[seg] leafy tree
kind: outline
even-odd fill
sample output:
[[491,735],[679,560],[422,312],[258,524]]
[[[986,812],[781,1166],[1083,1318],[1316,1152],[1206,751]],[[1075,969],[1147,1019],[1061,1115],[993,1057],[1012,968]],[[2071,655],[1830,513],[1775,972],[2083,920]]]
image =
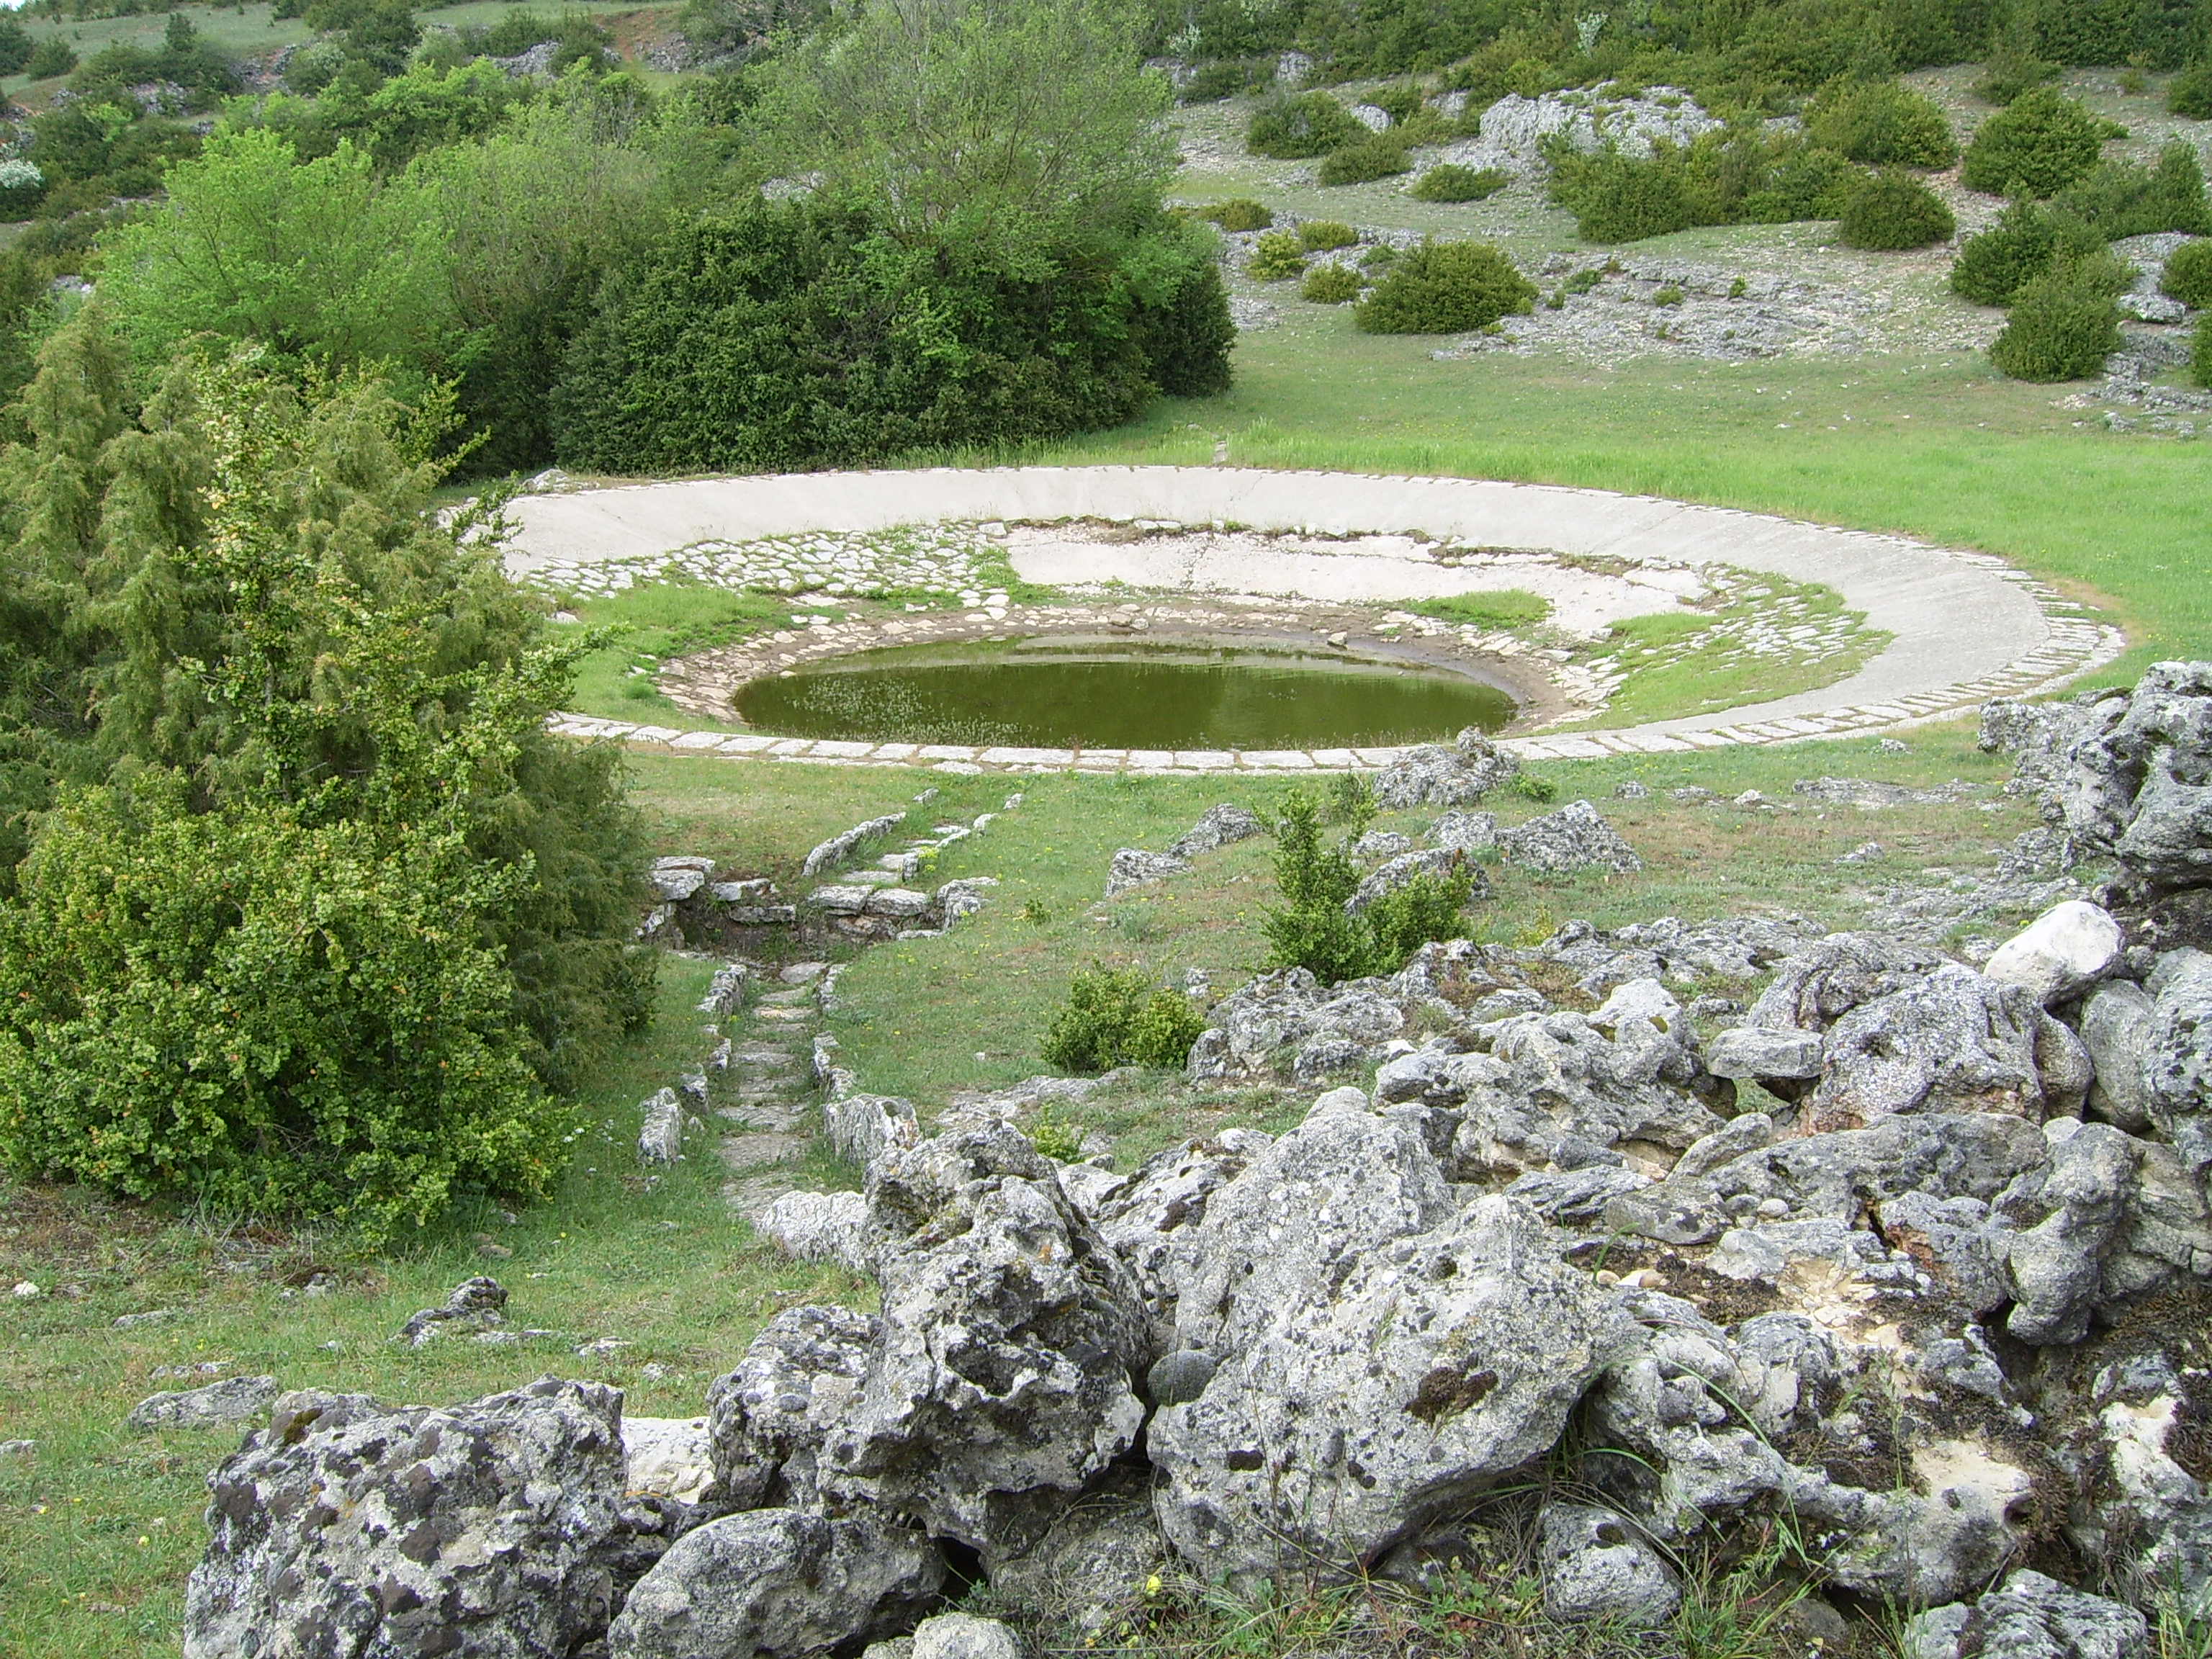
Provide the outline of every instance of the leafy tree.
[[1319,182],[1324,185],[1345,185],[1409,173],[1412,166],[1402,143],[1389,134],[1370,134],[1332,151],[1323,159],[1318,171]]
[[769,67],[760,120],[780,165],[793,174],[817,176],[826,199],[864,209],[907,246],[933,243],[1014,271],[1044,275],[1054,267],[1045,248],[1113,242],[1150,222],[1175,165],[1176,149],[1164,122],[1171,96],[1164,77],[1141,66],[1137,48],[1142,20],[1128,0],[861,0]]
[[408,55],[421,40],[421,30],[408,0],[311,0],[303,15],[309,27],[319,33],[338,35],[349,57],[373,66],[383,75],[397,74],[405,64]]
[[32,38],[19,19],[10,14],[0,16],[0,75],[13,75],[23,71],[31,61],[35,49]]
[[33,81],[55,77],[69,74],[77,67],[79,60],[75,50],[58,36],[50,35],[38,41],[24,66],[24,72]]
[[2090,172],[2096,163],[2107,132],[2106,125],[2078,101],[2050,88],[2025,93],[1982,125],[1966,150],[1961,179],[1969,188],[1996,194],[2046,198]]

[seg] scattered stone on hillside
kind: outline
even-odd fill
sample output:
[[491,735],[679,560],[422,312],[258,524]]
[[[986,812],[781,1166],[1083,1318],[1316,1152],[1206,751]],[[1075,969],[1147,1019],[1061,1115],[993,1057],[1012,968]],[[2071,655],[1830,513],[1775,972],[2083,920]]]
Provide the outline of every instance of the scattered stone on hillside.
[[1207,1140],[1193,1139],[1155,1155],[1112,1189],[1098,1205],[1092,1217],[1103,1237],[1132,1267],[1163,1343],[1174,1328],[1176,1302],[1194,1258],[1197,1233],[1213,1194],[1238,1176],[1273,1143],[1268,1136],[1256,1130],[1231,1128]]
[[1887,855],[1887,850],[1880,842],[1869,841],[1838,857],[1834,862],[1840,866],[1859,865],[1877,861]]
[[1494,814],[1455,808],[1439,816],[1426,831],[1426,839],[1438,848],[1473,854],[1488,851],[1498,844],[1497,820]]
[[801,876],[811,878],[848,861],[866,845],[885,837],[907,821],[907,815],[904,811],[884,815],[855,825],[830,838],[811,848],[801,866]]
[[1188,1072],[1194,1078],[1240,1076],[1270,1071],[1291,1072],[1298,1053],[1312,1045],[1358,1045],[1364,1053],[1398,1036],[1407,1024],[1407,1015],[1381,992],[1388,981],[1356,981],[1326,988],[1305,969],[1291,969],[1257,976],[1216,1006],[1212,1016],[1218,1024],[1200,1036],[1189,1052]]
[[1146,1482],[1119,1478],[1063,1514],[1036,1547],[1020,1557],[1005,1562],[993,1573],[993,1590],[1041,1620],[1069,1621],[1088,1635],[1099,1632],[1145,1599],[1146,1581],[1167,1565],[1168,1555]]
[[913,1632],[910,1659],[1024,1659],[1024,1649],[1012,1631],[1002,1622],[956,1611],[936,1614],[922,1621]]
[[1414,845],[1413,838],[1399,832],[1376,830],[1365,832],[1349,849],[1353,858],[1364,861],[1378,862],[1395,859],[1411,851]]
[[1168,854],[1149,852],[1143,849],[1124,848],[1114,853],[1103,895],[1109,900],[1139,886],[1188,872],[1192,866],[1186,859]]
[[2148,1659],[2152,1650],[2144,1615],[2121,1603],[2071,1589],[2029,1569],[2014,1570],[2002,1589],[1989,1591],[1971,1602],[1954,1602],[1917,1614],[1905,1627],[1903,1646],[1905,1659]]
[[277,1399],[280,1391],[275,1378],[268,1376],[234,1376],[191,1390],[155,1394],[133,1407],[126,1419],[131,1426],[144,1431],[175,1428],[195,1429],[226,1426],[257,1419]]
[[1747,1026],[1779,1030],[1823,1033],[1853,1009],[1922,982],[1948,960],[1932,947],[1870,933],[1836,933],[1817,941],[1779,963],[1772,980],[1746,1015]]
[[697,1006],[697,1011],[718,1020],[735,1012],[743,1005],[748,977],[751,970],[746,963],[732,962],[717,969],[706,994]]
[[410,1316],[394,1339],[417,1347],[457,1329],[486,1330],[503,1324],[507,1291],[495,1279],[479,1275],[463,1281],[441,1306],[419,1310]]
[[1528,173],[1545,170],[1542,146],[1546,140],[1560,135],[1578,151],[1595,152],[1613,144],[1638,158],[1650,155],[1655,140],[1663,140],[1682,149],[1700,134],[1723,125],[1679,89],[1652,86],[1639,97],[1615,100],[1583,92],[1546,94],[1534,98],[1509,94],[1492,103],[1480,117],[1475,138],[1448,147],[1443,159],[1465,165]]
[[1144,1414],[1133,1385],[1154,1357],[1148,1318],[1135,1276],[1060,1191],[1054,1165],[1011,1128],[972,1130],[885,1152],[868,1174],[869,1249],[881,1286],[882,1337],[862,1391],[830,1437],[823,1451],[823,1487],[837,1498],[919,1516],[933,1534],[960,1539],[990,1560],[1034,1545],[1057,1514],[1134,1441]]
[[1708,1067],[1717,1077],[1758,1081],[1771,1092],[1783,1093],[1773,1085],[1802,1084],[1820,1076],[1821,1038],[1818,1033],[1793,1030],[1773,1030],[1743,1024],[1720,1033],[1708,1048],[1705,1058]]
[[642,1103],[638,1147],[641,1163],[666,1164],[676,1163],[681,1155],[684,1110],[675,1089],[665,1087]]
[[715,1474],[706,1418],[672,1419],[623,1415],[621,1426],[628,1492],[665,1497],[687,1506],[698,1504],[714,1483]]
[[1578,801],[1499,832],[1498,843],[1506,863],[1540,872],[1562,873],[1594,867],[1626,874],[1644,868],[1640,858],[1590,802]]
[[865,1170],[872,1168],[889,1148],[916,1146],[921,1139],[916,1111],[911,1101],[900,1097],[850,1093],[825,1102],[823,1110],[828,1139],[840,1157]]
[[1978,787],[1960,781],[1923,790],[1871,780],[1825,777],[1796,781],[1792,785],[1793,794],[1828,805],[1853,806],[1865,811],[1907,805],[1945,805],[1972,798]]
[[1172,842],[1168,850],[1170,856],[1187,860],[1232,843],[1266,833],[1267,824],[1257,814],[1242,806],[1225,803],[1209,807],[1195,825]]
[[1454,850],[1440,848],[1400,852],[1365,877],[1343,906],[1347,915],[1361,915],[1383,896],[1398,890],[1423,878],[1444,878],[1463,869],[1471,878],[1470,901],[1488,896],[1488,881],[1482,871],[1468,864],[1464,855]]
[[864,1516],[834,1519],[795,1509],[771,1507],[721,1517],[683,1535],[637,1583],[607,1633],[609,1659],[726,1659],[739,1653],[765,1659],[796,1659],[902,1627],[926,1607],[944,1580],[944,1564],[923,1534]]
[[1376,803],[1387,810],[1407,810],[1426,805],[1448,807],[1474,805],[1520,772],[1518,758],[1498,748],[1477,728],[1462,730],[1452,745],[1426,744],[1407,748],[1375,775],[1370,787]]
[[210,1542],[187,1588],[183,1647],[186,1659],[328,1659],[460,1652],[507,1659],[567,1652],[603,1627],[619,1589],[616,1561],[635,1547],[637,1525],[657,1516],[626,1516],[618,1389],[546,1378],[523,1389],[451,1407],[331,1414],[255,1434],[209,1477]]
[[1605,1620],[1635,1628],[1653,1628],[1670,1619],[1682,1601],[1679,1580],[1664,1559],[1626,1518],[1613,1510],[1590,1505],[1555,1502],[1546,1504],[1540,1523],[1545,1609],[1553,1618],[1570,1621]]
[[2051,908],[1991,955],[1982,971],[1993,981],[2020,985],[2046,1007],[2071,1000],[2113,971],[2121,961],[2124,940],[2119,924],[2104,908],[2081,901],[2069,901]]
[[877,1319],[830,1304],[784,1310],[761,1328],[737,1367],[717,1380],[708,1391],[708,1431],[718,1501],[741,1510],[774,1502],[814,1508],[819,1498],[818,1465],[823,1442],[853,1407],[883,1332]]
[[866,1262],[860,1244],[866,1214],[865,1201],[858,1193],[793,1191],[777,1198],[758,1218],[755,1228],[794,1261],[835,1263],[856,1274],[866,1273]]
[[647,877],[660,899],[669,903],[680,903],[693,897],[706,885],[714,866],[713,859],[688,855],[654,859]]

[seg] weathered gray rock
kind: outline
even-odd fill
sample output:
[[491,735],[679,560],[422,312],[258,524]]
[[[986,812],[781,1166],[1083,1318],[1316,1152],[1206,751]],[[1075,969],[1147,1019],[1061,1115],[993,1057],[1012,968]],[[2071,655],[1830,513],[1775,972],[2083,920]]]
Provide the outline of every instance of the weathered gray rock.
[[607,1633],[610,1659],[795,1659],[899,1627],[920,1613],[944,1580],[942,1560],[922,1534],[863,1517],[832,1519],[793,1509],[766,1509],[725,1516],[686,1533],[638,1583]]
[[841,1157],[865,1170],[872,1167],[890,1148],[912,1147],[922,1139],[914,1103],[903,1097],[853,1094],[824,1102],[823,1112],[829,1139]]
[[2092,1063],[2095,1078],[2087,1097],[2087,1108],[2101,1118],[2132,1133],[2150,1126],[2148,1072],[2154,1042],[2155,1002],[2135,983],[2121,980],[2099,986],[2082,1002],[2079,1032]]
[[2112,972],[2120,962],[2124,944],[2120,927],[2109,913],[2094,904],[2070,900],[2046,911],[2026,929],[1999,948],[1982,969],[1987,978],[2021,986],[2045,1007],[2072,999]]
[[648,872],[648,878],[659,899],[671,903],[681,902],[693,897],[706,884],[713,866],[713,860],[697,857],[681,856],[655,859]]
[[1172,854],[1124,848],[1114,853],[1103,895],[1109,900],[1135,888],[1188,872],[1191,866],[1187,860]]
[[228,1426],[257,1419],[277,1400],[280,1391],[275,1377],[265,1376],[234,1376],[193,1389],[156,1394],[137,1403],[126,1416],[129,1425],[144,1431],[176,1428],[199,1429]]
[[1267,824],[1259,815],[1243,806],[1224,803],[1209,808],[1198,823],[1171,843],[1168,850],[1169,856],[1186,861],[1224,846],[1266,833]]
[[2051,1161],[2014,1183],[1996,1206],[2018,1227],[2005,1239],[2005,1254],[2016,1300],[2006,1328],[2014,1338],[2036,1345],[2080,1341],[2102,1293],[2101,1262],[2115,1246],[2141,1154],[2141,1143],[2112,1126],[2061,1120],[2046,1126]]
[[1024,1648],[1012,1631],[1001,1622],[958,1612],[936,1614],[922,1621],[913,1632],[912,1659],[1024,1659]]
[[1187,1403],[1200,1396],[1218,1369],[1218,1363],[1212,1356],[1195,1350],[1184,1349],[1168,1353],[1154,1364],[1146,1375],[1146,1390],[1156,1405],[1164,1407]]
[[2212,884],[2212,662],[2169,662],[2151,665],[2131,691],[2111,691],[2081,700],[2070,726],[2054,722],[2040,735],[2048,746],[2033,770],[2038,782],[2048,779],[2045,799],[2065,831],[2075,856],[2111,856],[2123,867],[2128,885],[2139,894],[2156,894]]
[[638,1139],[639,1158],[643,1164],[673,1164],[680,1157],[683,1129],[683,1107],[675,1089],[664,1087],[644,1102],[641,1108],[641,1125]]
[[410,1316],[394,1339],[418,1347],[448,1332],[461,1329],[487,1329],[503,1324],[507,1292],[495,1279],[479,1275],[463,1282],[440,1307],[419,1310]]
[[793,1192],[779,1196],[756,1221],[756,1230],[794,1261],[836,1263],[858,1275],[869,1269],[863,1247],[866,1202],[858,1192]]
[[1174,1328],[1177,1299],[1195,1255],[1195,1239],[1212,1194],[1239,1175],[1273,1143],[1268,1136],[1253,1130],[1230,1130],[1212,1139],[1188,1141],[1156,1155],[1107,1194],[1093,1213],[1096,1224],[1109,1245],[1133,1269],[1162,1340]]
[[716,1482],[708,1420],[704,1418],[671,1419],[625,1416],[621,1424],[627,1492],[665,1497],[687,1506],[701,1502]]
[[2002,1589],[1988,1592],[1971,1602],[1951,1603],[1917,1615],[1906,1626],[1904,1641],[1905,1659],[2148,1659],[2152,1649],[2143,1614],[2121,1603],[2073,1589],[2029,1569],[2014,1571]]
[[1376,801],[1386,809],[1402,810],[1428,805],[1448,807],[1473,805],[1519,773],[1519,760],[1498,748],[1476,728],[1462,731],[1453,745],[1431,744],[1411,747],[1376,774],[1371,785]]
[[2161,958],[2151,988],[2155,994],[2146,1073],[2147,1112],[2151,1122],[2173,1146],[2187,1164],[2200,1175],[2212,1166],[2212,955],[2191,950],[2170,952]]
[[1439,816],[1431,825],[1425,836],[1433,846],[1442,849],[1473,854],[1488,852],[1498,844],[1497,819],[1492,813],[1455,808]]
[[715,1475],[714,1497],[734,1508],[753,1508],[772,1504],[812,1508],[819,1498],[818,1464],[823,1443],[854,1404],[880,1340],[881,1327],[875,1318],[831,1304],[786,1309],[756,1334],[739,1365],[716,1381],[708,1394],[708,1432]]
[[801,876],[811,878],[848,861],[866,845],[885,837],[906,821],[907,814],[902,811],[868,820],[826,840],[811,849],[801,866]]
[[1553,1618],[1572,1621],[1605,1620],[1638,1629],[1660,1626],[1672,1617],[1682,1601],[1680,1583],[1666,1559],[1626,1517],[1604,1508],[1554,1502],[1546,1505],[1540,1522],[1545,1607]]
[[1218,1025],[1200,1037],[1192,1052],[1188,1070],[1194,1077],[1242,1076],[1262,1073],[1289,1073],[1292,1057],[1308,1044],[1322,1038],[1370,1048],[1397,1036],[1407,1022],[1404,1012],[1379,989],[1389,981],[1357,980],[1326,988],[1305,969],[1291,969],[1259,975],[1218,1004],[1212,1014]]
[[884,1153],[868,1176],[869,1247],[881,1286],[882,1334],[860,1395],[845,1412],[823,1448],[822,1487],[836,1499],[917,1516],[933,1534],[962,1539],[990,1560],[1033,1545],[1054,1516],[1133,1442],[1144,1414],[1133,1385],[1156,1353],[1137,1279],[1061,1191],[1054,1166],[1012,1129],[1001,1127],[955,1133]]
[[1488,896],[1488,882],[1482,871],[1467,863],[1463,854],[1443,848],[1401,852],[1367,875],[1344,904],[1346,913],[1355,915],[1362,914],[1385,894],[1395,892],[1425,877],[1444,878],[1463,869],[1471,878],[1470,900]]
[[253,1436],[210,1476],[210,1544],[187,1588],[183,1647],[186,1659],[398,1659],[459,1652],[512,1659],[566,1652],[604,1626],[617,1587],[614,1560],[630,1544],[617,1389],[545,1378],[526,1388],[453,1407],[320,1416]]
[[1802,1083],[1820,1077],[1822,1042],[1817,1032],[1772,1030],[1747,1024],[1733,1027],[1720,1033],[1706,1048],[1705,1065],[1715,1075],[1735,1079],[1757,1080],[1763,1085]]
[[1625,873],[1643,869],[1641,859],[1589,801],[1578,801],[1499,832],[1498,843],[1506,863],[1540,872],[1558,873],[1595,868]]
[[[1225,1278],[1226,1317],[1202,1316],[1221,1368],[1198,1400],[1156,1413],[1147,1443],[1164,1480],[1155,1496],[1162,1528],[1180,1554],[1208,1577],[1261,1578],[1288,1563],[1370,1559],[1547,1449],[1621,1334],[1584,1275],[1560,1266],[1536,1217],[1504,1197],[1485,1197],[1431,1231],[1352,1252],[1300,1248],[1315,1217],[1274,1209],[1244,1232],[1231,1188],[1218,1195],[1207,1224],[1224,1261],[1250,1261],[1252,1270]],[[1346,1217],[1331,1232],[1335,1243],[1408,1212],[1401,1182],[1347,1173],[1331,1205]],[[1304,1267],[1300,1277],[1260,1260],[1271,1246]],[[1289,1147],[1308,1133],[1304,1127],[1277,1144]],[[1349,1105],[1319,1125],[1352,1117]]]
[[1358,860],[1377,862],[1395,859],[1413,850],[1415,844],[1412,837],[1393,830],[1370,830],[1360,836],[1350,848],[1351,855]]
[[993,1590],[1042,1620],[1068,1620],[1085,1632],[1098,1632],[1144,1601],[1146,1580],[1164,1566],[1168,1553],[1143,1480],[1131,1478],[1082,1500],[1057,1519],[1042,1540],[1023,1556],[1003,1563],[993,1574]]
[[1781,962],[1771,983],[1748,1011],[1744,1024],[1755,1029],[1822,1033],[1856,1008],[1917,985],[1945,964],[1948,959],[1928,946],[1872,933],[1834,933]]

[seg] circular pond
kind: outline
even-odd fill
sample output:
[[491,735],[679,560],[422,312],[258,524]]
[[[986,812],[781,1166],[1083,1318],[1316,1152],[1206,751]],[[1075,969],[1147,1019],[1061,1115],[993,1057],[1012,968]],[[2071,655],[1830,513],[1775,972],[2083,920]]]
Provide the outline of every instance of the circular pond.
[[1224,750],[1384,746],[1443,738],[1471,726],[1494,732],[1512,720],[1517,705],[1508,690],[1464,672],[1345,653],[1195,641],[1142,641],[1045,636],[1009,641],[890,647],[824,659],[744,685],[734,698],[738,714],[756,727],[800,738],[1067,748]]

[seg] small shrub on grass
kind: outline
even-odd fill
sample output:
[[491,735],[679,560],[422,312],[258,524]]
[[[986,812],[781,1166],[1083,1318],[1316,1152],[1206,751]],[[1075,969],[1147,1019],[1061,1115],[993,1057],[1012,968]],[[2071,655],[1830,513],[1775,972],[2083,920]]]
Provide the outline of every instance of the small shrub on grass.
[[2051,88],[2027,93],[1983,125],[1966,150],[1962,181],[1970,188],[1994,194],[2045,198],[2088,173],[2096,166],[2106,133],[2106,125],[2079,102]]
[[1364,286],[1358,274],[1348,267],[1333,263],[1324,263],[1315,266],[1308,271],[1301,285],[1301,296],[1310,301],[1325,304],[1341,304],[1358,300]]
[[1066,1115],[1048,1108],[1031,1121],[1026,1132],[1030,1143],[1041,1155],[1061,1163],[1074,1163],[1082,1157],[1081,1133]]
[[1578,234],[1586,240],[1606,243],[1634,241],[1688,228],[1695,221],[1684,174],[1663,152],[1646,161],[1609,151],[1574,161],[1567,151],[1553,157],[1550,191],[1553,199],[1576,215]]
[[2160,289],[2163,293],[2194,310],[2212,307],[2212,240],[2185,243],[2169,256],[2161,276]]
[[1473,169],[1458,164],[1443,163],[1429,167],[1415,182],[1410,193],[1418,199],[1435,203],[1462,203],[1485,199],[1503,189],[1510,180],[1506,173],[1496,168]]
[[2087,378],[2101,371],[2106,357],[2122,345],[2115,295],[2129,284],[2124,269],[2106,255],[2060,262],[2025,284],[2014,294],[2009,322],[1990,348],[1991,361],[2002,374],[2020,380],[2053,382]]
[[1359,262],[1362,269],[1372,271],[1385,270],[1396,262],[1401,251],[1395,246],[1385,242],[1369,246],[1361,254]]
[[1247,131],[1247,145],[1255,154],[1279,160],[1304,159],[1327,155],[1364,137],[1367,131],[1337,99],[1324,92],[1316,91],[1272,100],[1255,112]]
[[2028,202],[2006,208],[1993,228],[1966,240],[1948,279],[1954,291],[1977,304],[2008,306],[2020,288],[2050,268],[2055,258],[2082,256],[2097,251],[2101,242],[2094,231],[2076,221]]
[[1212,222],[1227,233],[1243,233],[1269,228],[1275,222],[1273,212],[1262,204],[1250,198],[1231,198],[1196,210],[1195,216]]
[[1317,176],[1322,185],[1338,186],[1362,183],[1410,172],[1410,162],[1401,141],[1389,134],[1375,134],[1332,150],[1322,161]]
[[1924,184],[1907,172],[1889,169],[1864,176],[1846,198],[1840,223],[1842,240],[1848,246],[1873,251],[1897,251],[1923,247],[1948,240],[1957,228],[1951,210]]
[[1515,774],[1506,785],[1509,793],[1539,804],[1547,804],[1556,800],[1558,793],[1557,785],[1550,780],[1526,771]]
[[1289,232],[1270,231],[1258,238],[1246,267],[1249,274],[1255,281],[1271,282],[1285,280],[1301,275],[1306,264],[1296,235]]
[[1310,252],[1327,252],[1356,245],[1358,240],[1358,232],[1351,226],[1339,222],[1308,221],[1297,227],[1297,234],[1302,249]]
[[1445,874],[1423,874],[1374,900],[1362,916],[1374,939],[1374,972],[1393,972],[1424,944],[1462,935],[1467,929],[1463,914],[1473,894],[1474,872],[1462,860]]
[[1095,964],[1075,974],[1066,999],[1053,1014],[1041,1051],[1046,1062],[1060,1071],[1093,1074],[1127,1065],[1179,1069],[1204,1026],[1204,1019],[1186,997],[1156,983],[1143,969],[1114,970]]
[[1818,97],[1805,118],[1808,133],[1815,143],[1860,164],[1946,167],[1958,158],[1958,146],[1942,110],[1932,100],[1892,81],[1845,81],[1831,83]]
[[1684,292],[1679,285],[1668,284],[1656,290],[1653,295],[1652,302],[1655,307],[1662,308],[1679,307],[1684,301]]
[[78,56],[70,46],[57,37],[51,36],[38,42],[25,66],[25,72],[31,80],[48,79],[69,74],[78,66]]
[[1357,311],[1358,329],[1371,333],[1455,333],[1485,328],[1506,314],[1532,311],[1538,291],[1496,246],[1474,243],[1429,243],[1412,251],[1398,260]]
[[2166,106],[2172,114],[2194,119],[2212,119],[2212,62],[2206,62],[2185,70],[2169,85]]
[[1344,773],[1335,775],[1324,799],[1324,822],[1348,826],[1354,839],[1364,833],[1381,811],[1370,782],[1358,773]]
[[2056,195],[2052,205],[2087,224],[2106,241],[2160,232],[2203,233],[2209,227],[2203,171],[2194,146],[2179,139],[2164,147],[2154,167],[2123,161],[2103,161],[2087,175]]
[[1360,885],[1361,874],[1343,844],[1326,845],[1322,836],[1322,810],[1312,796],[1299,789],[1289,795],[1277,830],[1276,872],[1283,903],[1265,912],[1261,926],[1270,945],[1269,967],[1304,967],[1326,983],[1395,970],[1419,945],[1463,933],[1463,910],[1473,890],[1473,872],[1458,866],[1448,874],[1422,877],[1378,899],[1359,915],[1347,915],[1343,906]]

